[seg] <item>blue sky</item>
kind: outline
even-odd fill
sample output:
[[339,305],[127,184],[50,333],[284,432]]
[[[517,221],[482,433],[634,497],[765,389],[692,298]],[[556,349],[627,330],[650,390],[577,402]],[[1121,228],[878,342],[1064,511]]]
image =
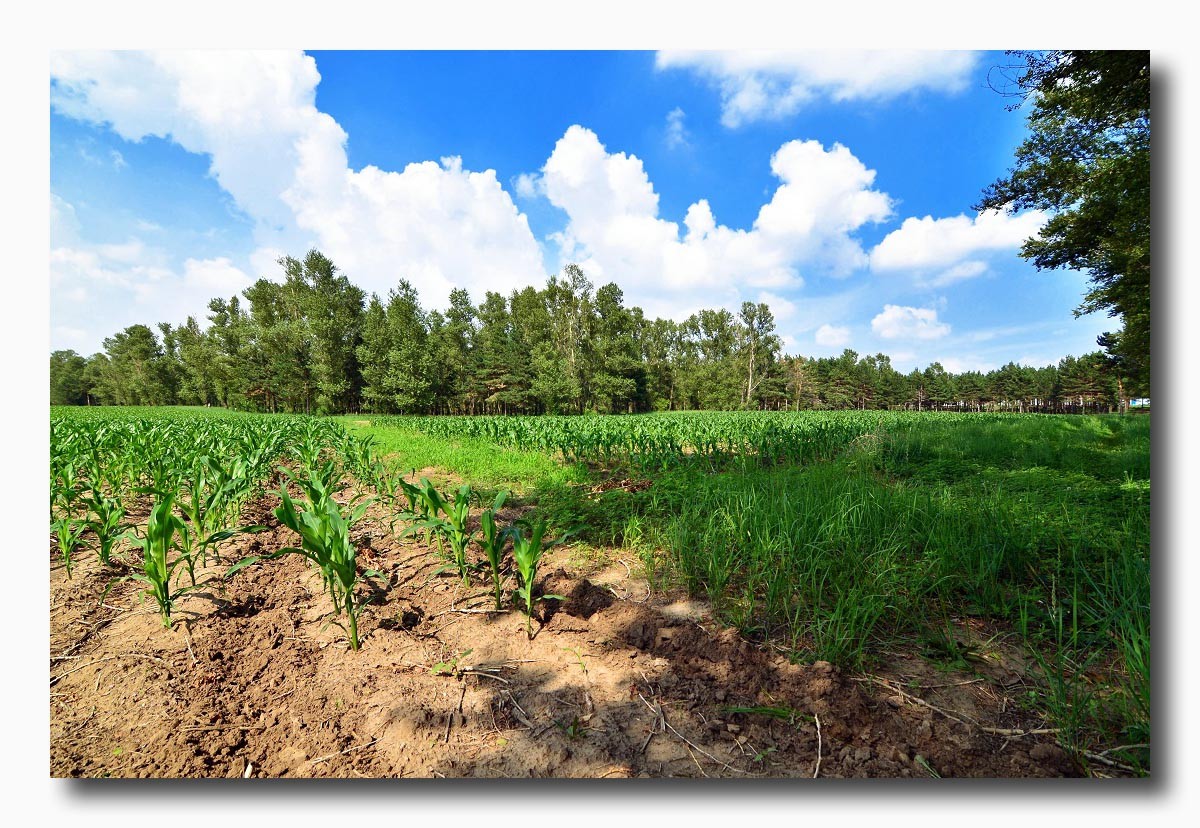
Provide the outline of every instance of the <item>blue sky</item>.
[[236,294],[258,277],[281,278],[275,259],[319,247],[365,290],[383,295],[402,277],[416,284],[426,307],[444,307],[450,288],[466,287],[478,303],[485,292],[539,284],[569,261],[579,262],[596,286],[614,280],[647,314],[682,318],[695,309],[767,300],[789,354],[883,353],[904,371],[938,361],[952,370],[995,368],[1010,360],[1040,365],[1096,349],[1095,337],[1116,321],[1071,315],[1087,286],[1081,273],[1038,273],[1017,256],[1020,244],[1046,216],[977,215],[970,209],[983,187],[1006,170],[1024,131],[1024,117],[987,86],[988,69],[1006,60],[1000,52],[763,53],[759,52],[57,52],[51,58],[51,347],[90,353],[126,324],[203,319],[208,298]]

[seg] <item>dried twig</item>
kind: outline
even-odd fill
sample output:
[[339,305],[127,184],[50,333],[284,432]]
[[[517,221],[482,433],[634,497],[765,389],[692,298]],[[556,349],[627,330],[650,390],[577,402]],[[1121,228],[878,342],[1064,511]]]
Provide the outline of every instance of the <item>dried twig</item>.
[[1009,737],[1022,737],[1026,736],[1052,734],[1060,732],[1060,728],[1041,728],[1025,730],[986,727],[980,726],[980,730],[987,733]]
[[459,701],[455,709],[451,710],[447,717],[447,722],[443,742],[448,743],[452,724],[456,713],[461,713],[466,691],[466,684],[463,683]]
[[1130,773],[1137,773],[1136,769],[1128,765],[1111,760],[1101,754],[1088,751],[1083,751],[1083,755],[1090,760],[1097,761],[1105,765]]
[[[756,776],[758,775],[737,768],[713,756],[689,740],[681,734],[666,720],[664,715],[662,719],[665,728],[686,744],[711,760],[721,765],[727,769],[733,772],[749,776]],[[649,709],[653,711],[655,710],[639,692],[638,696]]]
[[816,725],[818,744],[817,757],[814,768],[813,774],[813,778],[818,778],[822,758],[822,738],[821,725],[819,715],[814,714],[814,720]]
[[310,761],[310,764],[314,765],[342,755],[345,755],[371,746],[379,741],[378,737],[369,742],[358,746],[352,747],[348,749],[321,757]]
[[187,651],[191,659],[191,662],[194,667],[197,663],[197,660],[195,656],[191,645],[190,624],[185,622],[184,626],[185,634],[185,641],[187,645]]
[[190,726],[181,728],[182,731],[197,732],[229,730],[249,731],[266,729],[267,725],[244,725],[230,724],[228,725]]
[[169,664],[165,660],[156,656],[140,653],[126,653],[103,657],[76,667],[51,678],[50,686],[52,686],[66,676],[100,663],[126,657],[144,658],[156,661],[163,664]]
[[852,679],[858,681],[868,681],[876,683],[893,691],[905,699],[926,707],[944,716],[960,723],[978,727],[982,727],[979,723],[964,714],[947,711],[905,691],[893,683],[874,677],[868,676]]
[[448,614],[481,614],[485,615],[502,614],[506,614],[510,610],[481,609],[465,608],[452,608],[428,616],[430,620]]

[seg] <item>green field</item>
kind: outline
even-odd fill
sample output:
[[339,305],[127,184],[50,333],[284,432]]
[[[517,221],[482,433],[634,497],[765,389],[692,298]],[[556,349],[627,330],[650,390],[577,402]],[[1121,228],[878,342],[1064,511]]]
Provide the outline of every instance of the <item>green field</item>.
[[326,462],[326,481],[345,471],[400,511],[404,502],[396,480],[427,475],[449,500],[460,485],[468,483],[486,505],[502,489],[555,533],[570,532],[584,546],[634,551],[651,582],[710,600],[717,617],[749,639],[781,649],[796,661],[827,660],[851,670],[870,671],[900,648],[914,649],[935,662],[969,668],[974,653],[955,634],[964,620],[977,619],[1007,644],[1022,648],[1042,679],[1024,702],[1046,714],[1064,747],[1078,756],[1090,748],[1133,745],[1111,755],[1145,772],[1150,768],[1150,417],[893,412],[689,413],[599,417],[340,417],[233,414],[215,409],[52,408],[51,530],[95,525],[102,498],[128,503],[141,492],[174,493],[192,542],[238,525],[242,506],[272,484],[277,464],[287,458],[313,480]]

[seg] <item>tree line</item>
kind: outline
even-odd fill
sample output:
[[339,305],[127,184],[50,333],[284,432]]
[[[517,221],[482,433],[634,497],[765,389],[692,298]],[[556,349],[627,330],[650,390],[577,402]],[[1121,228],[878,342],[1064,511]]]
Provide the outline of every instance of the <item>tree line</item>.
[[240,295],[209,302],[206,330],[192,316],[183,324],[133,325],[104,340],[104,351],[86,358],[66,349],[50,356],[51,403],[73,405],[209,405],[268,412],[343,413],[347,412],[461,414],[613,413],[677,410],[897,408],[1038,411],[1108,411],[1122,405],[1118,365],[1099,351],[1038,369],[1011,363],[991,372],[948,373],[939,363],[906,374],[893,368],[887,354],[860,356],[849,348],[837,357],[810,358],[784,354],[767,304],[745,302],[737,315],[726,309],[702,310],[682,322],[647,318],[639,307],[626,307],[621,289],[613,282],[596,289],[577,265],[569,265],[540,289],[530,286],[506,296],[489,291],[477,306],[464,289],[453,290],[446,310],[424,310],[414,287],[404,279],[384,298],[367,295],[315,249],[302,260],[284,257],[282,283],[262,278]]

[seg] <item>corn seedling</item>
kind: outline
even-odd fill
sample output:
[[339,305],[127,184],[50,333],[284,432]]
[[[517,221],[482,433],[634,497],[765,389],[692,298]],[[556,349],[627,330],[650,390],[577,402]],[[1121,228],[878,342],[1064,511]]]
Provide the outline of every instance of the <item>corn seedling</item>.
[[461,575],[464,585],[469,585],[470,571],[478,567],[468,562],[466,554],[474,535],[467,527],[472,493],[469,486],[464,484],[456,492],[453,501],[447,500],[427,479],[422,478],[421,485],[417,490],[419,503],[415,523],[404,532],[408,534],[421,530],[425,531],[427,544],[432,534],[437,537],[439,549],[441,553],[443,540],[450,546],[449,564],[437,570],[436,575],[446,571],[456,571]]
[[546,551],[562,539],[550,542],[543,541],[546,524],[543,519],[531,524],[520,522],[529,527],[530,535],[526,538],[519,525],[515,525],[506,530],[513,540],[513,556],[519,577],[519,585],[515,593],[519,604],[526,615],[526,625],[527,637],[532,640],[531,620],[535,601],[564,600],[564,596],[556,595],[542,595],[535,597],[533,593],[539,562]]
[[89,502],[89,515],[86,525],[96,536],[98,557],[104,566],[111,566],[111,552],[116,542],[127,527],[123,524],[125,509],[119,501],[99,493]]
[[458,665],[460,660],[464,658],[471,653],[474,649],[466,649],[455,656],[445,661],[438,662],[430,668],[431,674],[435,676],[450,676],[457,675],[459,669]]
[[476,566],[468,562],[466,555],[474,533],[467,528],[472,493],[469,486],[464,484],[457,491],[452,503],[443,502],[443,509],[446,515],[445,519],[438,521],[433,528],[445,538],[451,549],[451,566],[461,575],[464,587],[470,584],[470,573]]
[[51,528],[55,531],[59,549],[59,553],[64,565],[68,578],[71,577],[75,550],[81,545],[83,533],[88,526],[85,522],[70,518],[61,518],[53,523]]
[[499,529],[495,522],[495,513],[501,509],[508,495],[507,491],[501,491],[497,495],[492,505],[481,514],[481,537],[479,542],[482,547],[489,565],[493,581],[496,609],[501,610],[501,569],[504,547],[507,540],[507,534]]
[[243,568],[260,560],[273,559],[288,554],[298,554],[318,565],[336,615],[346,615],[347,622],[331,621],[346,632],[352,650],[359,650],[358,621],[363,609],[370,599],[357,597],[356,588],[362,579],[383,575],[373,570],[358,574],[355,548],[349,538],[349,528],[363,516],[370,503],[360,503],[346,518],[332,499],[323,499],[317,504],[307,504],[310,508],[301,512],[284,489],[280,493],[282,504],[274,511],[281,523],[300,535],[303,548],[287,547],[268,555],[246,557],[234,564],[226,573],[226,578]]
[[183,544],[175,539],[178,534],[181,541],[189,532],[187,525],[172,512],[173,496],[165,495],[155,504],[150,513],[144,538],[130,532],[124,536],[142,549],[142,572],[126,576],[144,583],[149,587],[144,593],[152,596],[157,603],[164,625],[169,628],[173,625],[171,615],[176,600],[181,596],[204,585],[196,584],[172,589],[171,581],[175,571],[181,563],[186,563],[190,569],[191,563],[182,553],[172,558],[172,554],[181,552]]

